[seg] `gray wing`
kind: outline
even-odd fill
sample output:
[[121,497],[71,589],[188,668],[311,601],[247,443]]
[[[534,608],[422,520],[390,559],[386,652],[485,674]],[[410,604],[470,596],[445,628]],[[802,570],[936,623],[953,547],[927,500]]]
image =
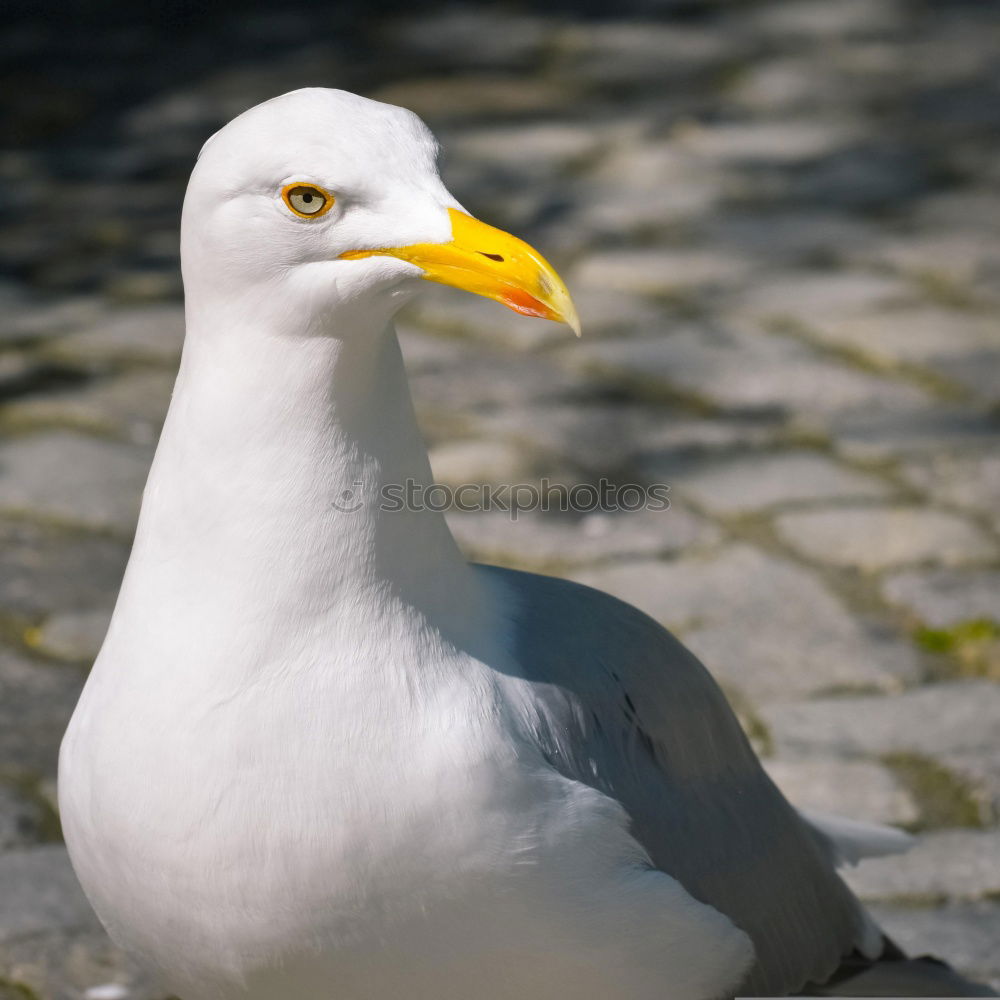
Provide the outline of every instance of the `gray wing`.
[[693,897],[720,910],[753,939],[757,961],[741,992],[745,995],[782,995],[828,978],[852,949],[876,950],[881,936],[835,871],[831,846],[824,835],[803,821],[765,774],[719,687],[698,660],[653,619],[611,596],[569,581],[483,566],[513,597],[510,630],[516,660],[530,689],[521,700],[527,729],[554,768],[617,799],[629,813],[633,834],[658,868],[678,880]]

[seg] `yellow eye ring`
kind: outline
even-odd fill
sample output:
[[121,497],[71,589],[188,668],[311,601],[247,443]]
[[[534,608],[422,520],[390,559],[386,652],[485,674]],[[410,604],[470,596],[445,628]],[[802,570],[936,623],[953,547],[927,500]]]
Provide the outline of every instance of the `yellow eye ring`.
[[325,215],[332,207],[335,202],[334,196],[316,185],[296,182],[285,186],[281,190],[282,198],[287,207],[298,217],[311,220]]

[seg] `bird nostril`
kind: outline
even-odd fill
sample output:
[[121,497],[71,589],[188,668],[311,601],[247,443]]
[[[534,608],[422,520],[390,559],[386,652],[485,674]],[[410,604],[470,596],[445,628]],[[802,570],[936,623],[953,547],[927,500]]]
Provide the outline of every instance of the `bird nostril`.
[[486,257],[494,261],[499,262],[503,262],[504,260],[503,256],[499,254],[490,253],[482,251],[476,251]]

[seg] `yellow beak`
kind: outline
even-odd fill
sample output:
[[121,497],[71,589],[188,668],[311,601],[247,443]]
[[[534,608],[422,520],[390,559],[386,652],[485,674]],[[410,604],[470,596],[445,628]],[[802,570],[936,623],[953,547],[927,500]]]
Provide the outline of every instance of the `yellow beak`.
[[342,254],[340,259],[358,259],[377,255],[392,256],[412,263],[422,268],[425,279],[460,288],[498,301],[519,313],[566,323],[579,335],[581,331],[578,317],[566,286],[548,262],[527,243],[499,229],[490,226],[454,209],[449,209],[453,239],[447,244],[417,244],[403,247],[353,251]]

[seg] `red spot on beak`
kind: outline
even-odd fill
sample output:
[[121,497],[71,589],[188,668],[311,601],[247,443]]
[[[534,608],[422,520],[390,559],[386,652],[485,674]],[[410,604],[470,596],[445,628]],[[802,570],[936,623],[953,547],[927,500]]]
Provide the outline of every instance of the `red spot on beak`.
[[510,308],[519,313],[529,316],[550,319],[556,316],[551,308],[527,292],[520,289],[505,289],[502,295],[502,302]]

